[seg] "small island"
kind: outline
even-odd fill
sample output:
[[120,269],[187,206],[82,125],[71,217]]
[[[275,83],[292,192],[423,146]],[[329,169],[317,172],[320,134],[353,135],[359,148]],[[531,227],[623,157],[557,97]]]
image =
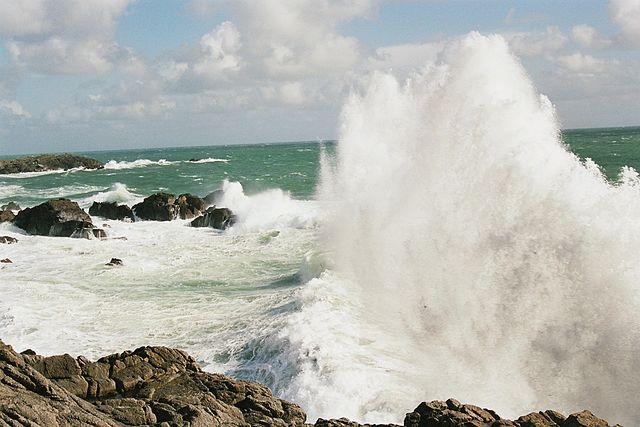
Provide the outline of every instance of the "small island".
[[95,169],[101,169],[105,166],[102,162],[88,157],[75,155],[65,153],[63,154],[52,154],[24,157],[16,159],[4,160],[0,160],[0,174],[9,174],[31,172],[41,172],[55,170],[67,170],[76,168]]

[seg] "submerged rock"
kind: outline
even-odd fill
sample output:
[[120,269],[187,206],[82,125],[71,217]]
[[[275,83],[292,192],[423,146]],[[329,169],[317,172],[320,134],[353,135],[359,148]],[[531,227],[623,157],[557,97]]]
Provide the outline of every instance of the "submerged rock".
[[123,220],[127,219],[134,220],[134,215],[132,209],[126,205],[119,205],[115,202],[94,202],[89,209],[89,214],[93,216],[97,216],[102,217],[107,219],[118,220]]
[[19,240],[15,238],[10,236],[0,236],[0,243],[5,244],[11,244],[19,242],[17,241]]
[[105,265],[110,266],[123,265],[123,263],[122,259],[116,258],[111,258],[111,260]]
[[233,225],[236,221],[236,217],[230,209],[226,208],[217,208],[215,206],[207,208],[203,215],[195,219],[191,223],[191,227],[211,227],[217,229],[223,230]]
[[0,174],[7,174],[27,172],[36,172],[61,169],[65,170],[82,167],[88,169],[100,169],[104,167],[102,163],[96,160],[84,156],[80,156],[69,154],[55,154],[51,155],[46,155],[32,156],[9,160],[0,160]]
[[177,200],[173,194],[165,193],[160,192],[152,195],[146,198],[141,202],[133,206],[132,210],[138,218],[143,220],[166,221],[174,220],[177,216],[178,210],[174,203]]
[[[305,423],[306,415],[298,405],[276,398],[267,387],[254,382],[233,379],[225,375],[204,372],[192,357],[182,351],[165,347],[141,347],[135,350],[107,356],[93,362],[82,356],[76,358],[66,355],[42,357],[29,350],[19,354],[0,340],[0,425],[23,425],[160,426],[284,426],[298,427],[314,425]],[[450,399],[445,402],[440,401],[422,402],[413,412],[406,414],[404,427],[496,427],[503,426],[526,427],[609,427],[608,423],[586,410],[566,417],[552,410],[529,414],[514,421],[503,419],[493,411]],[[333,420],[317,419],[315,427],[365,427],[369,425],[342,418]],[[380,427],[398,426],[395,424],[376,424]]]
[[21,210],[21,207],[16,203],[12,201],[4,205],[0,206],[0,210],[8,210],[17,211]]
[[205,204],[202,198],[187,193],[179,195],[175,203],[178,207],[179,217],[182,219],[191,219],[196,217],[202,214],[205,209]]
[[5,222],[10,222],[14,220],[16,216],[12,211],[7,209],[8,210],[0,210],[0,223]]
[[67,199],[53,199],[32,208],[26,208],[18,213],[13,222],[17,226],[21,228],[30,234],[35,235],[70,237],[76,230],[86,228],[94,228],[89,215],[74,202]]

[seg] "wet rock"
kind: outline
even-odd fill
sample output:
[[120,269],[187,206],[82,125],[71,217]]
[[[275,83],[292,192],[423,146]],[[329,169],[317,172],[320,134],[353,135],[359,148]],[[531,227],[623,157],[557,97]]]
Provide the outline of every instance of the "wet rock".
[[213,205],[219,204],[222,199],[224,195],[224,191],[222,190],[215,190],[204,197],[204,202],[206,207],[209,207]]
[[90,216],[78,206],[78,204],[67,199],[53,199],[32,208],[26,208],[18,213],[13,222],[17,226],[23,229],[30,234],[36,235],[69,237],[78,229],[89,228],[93,228]]
[[189,194],[182,194],[177,197],[175,204],[176,204],[178,208],[179,216],[182,219],[191,219],[201,215],[205,208],[205,204],[203,200],[199,197]]
[[0,243],[5,244],[11,244],[19,242],[17,241],[19,240],[15,238],[10,236],[0,236]]
[[5,222],[9,222],[14,220],[16,216],[12,211],[7,209],[8,210],[0,210],[0,223]]
[[89,209],[89,214],[93,216],[97,216],[113,220],[125,220],[127,219],[133,221],[134,219],[134,215],[132,210],[129,206],[125,205],[119,205],[114,202],[94,202]]
[[0,259],[0,263],[12,263],[12,261],[8,258],[3,258],[5,259]]
[[157,193],[146,198],[140,203],[134,205],[132,209],[137,217],[143,220],[166,221],[174,220],[177,216],[178,210],[175,204],[174,204],[176,200],[174,194],[164,193]]
[[195,219],[191,223],[191,227],[208,227],[223,230],[233,225],[236,221],[236,217],[230,209],[226,208],[217,208],[214,206],[207,208],[203,215]]
[[21,210],[21,207],[16,203],[12,201],[6,204],[1,206],[0,205],[0,210],[6,210],[17,211]]
[[105,230],[94,228],[79,228],[74,231],[70,237],[73,238],[96,239],[106,239],[107,237]]
[[123,261],[121,259],[117,258],[111,258],[111,260],[105,265],[110,266],[116,266],[123,265]]
[[37,172],[51,170],[65,170],[82,167],[88,169],[100,169],[104,167],[102,163],[96,160],[84,156],[80,156],[69,154],[56,154],[52,155],[48,155],[32,156],[9,160],[0,160],[0,174],[7,174],[27,172]]

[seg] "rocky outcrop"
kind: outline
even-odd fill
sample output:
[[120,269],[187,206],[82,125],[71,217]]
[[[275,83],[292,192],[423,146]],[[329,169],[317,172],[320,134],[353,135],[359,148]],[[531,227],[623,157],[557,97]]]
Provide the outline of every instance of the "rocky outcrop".
[[0,160],[0,174],[7,174],[27,172],[38,172],[52,170],[65,170],[82,167],[88,169],[100,169],[104,167],[102,163],[96,160],[84,156],[80,156],[69,154],[55,154],[51,155],[31,156],[17,159],[7,160]]
[[19,242],[17,241],[19,240],[15,238],[10,236],[0,236],[0,243],[5,244],[11,244]]
[[166,221],[174,220],[177,216],[178,210],[175,204],[176,199],[173,194],[165,193],[156,193],[146,198],[141,202],[133,206],[133,211],[137,217],[143,220]]
[[8,210],[17,211],[21,210],[21,208],[17,203],[13,202],[10,202],[6,204],[1,206],[0,205],[0,210]]
[[223,230],[231,226],[235,223],[236,218],[232,211],[227,208],[217,208],[215,206],[207,208],[203,215],[195,219],[191,223],[191,227],[211,227],[217,229]]
[[53,199],[32,208],[26,208],[18,213],[13,222],[17,226],[24,229],[28,234],[37,235],[67,237],[71,236],[76,230],[86,228],[94,228],[89,215],[77,205],[78,204],[67,199]]
[[205,204],[202,198],[187,193],[179,195],[175,203],[178,208],[178,214],[181,219],[191,219],[201,215],[205,208]]
[[[66,355],[43,357],[28,349],[20,354],[0,341],[0,425],[19,426],[162,426],[285,426],[300,427],[313,425],[305,424],[306,414],[298,405],[274,397],[269,389],[257,383],[233,379],[225,375],[203,372],[192,357],[179,350],[163,347],[144,347],[91,361],[81,356],[77,358]],[[525,427],[609,427],[608,423],[586,410],[566,417],[554,410],[528,414],[513,421],[502,418],[492,410],[450,400],[423,402],[412,412],[407,414],[403,426],[408,427],[498,427],[502,426]],[[343,418],[334,420],[317,419],[315,427],[360,427],[371,426]],[[400,426],[394,424],[385,424],[378,427]]]
[[125,205],[119,205],[115,202],[94,202],[89,209],[89,214],[93,216],[97,216],[102,217],[107,219],[118,220],[126,220],[124,219],[134,220],[134,215],[132,210],[129,206]]
[[0,210],[0,223],[5,222],[9,222],[14,220],[16,215],[10,210],[6,209],[8,210]]

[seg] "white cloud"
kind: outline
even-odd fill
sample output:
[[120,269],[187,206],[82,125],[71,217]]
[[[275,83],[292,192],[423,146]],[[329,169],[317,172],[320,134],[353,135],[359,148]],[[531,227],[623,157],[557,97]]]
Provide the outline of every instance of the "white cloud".
[[13,100],[0,99],[0,114],[23,118],[30,118],[31,114],[19,103],[17,101]]
[[640,0],[611,0],[611,8],[614,22],[617,24],[621,31],[624,41],[637,45],[640,45]]
[[503,35],[508,42],[510,47],[515,54],[519,56],[548,56],[556,53],[564,48],[569,41],[565,34],[556,26],[548,26],[545,31],[538,31],[515,33],[507,33]]
[[600,49],[611,45],[611,40],[603,38],[600,34],[597,29],[589,25],[583,24],[581,25],[577,25],[572,28],[572,39],[578,44],[584,47]]
[[561,67],[572,72],[585,75],[602,73],[608,70],[613,66],[618,65],[619,61],[606,60],[597,58],[577,52],[573,54],[557,57],[556,61]]
[[213,74],[218,74],[227,71],[239,70],[241,64],[241,60],[238,53],[242,45],[240,34],[238,30],[233,23],[226,21],[219,25],[211,32],[204,35],[200,40],[200,47],[202,55],[193,65],[193,69],[195,73],[208,75]]

